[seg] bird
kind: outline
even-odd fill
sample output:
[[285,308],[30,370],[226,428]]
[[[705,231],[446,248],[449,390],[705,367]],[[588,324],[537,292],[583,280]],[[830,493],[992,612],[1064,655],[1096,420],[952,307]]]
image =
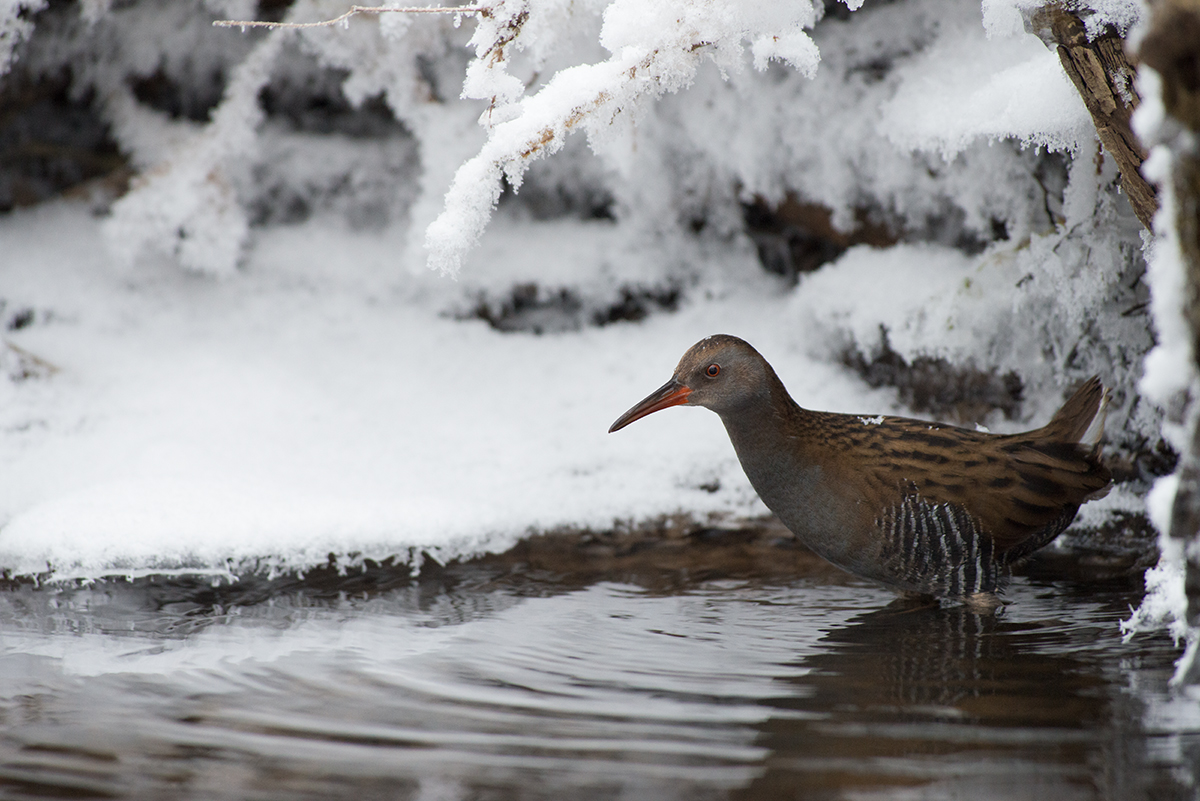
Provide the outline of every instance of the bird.
[[619,417],[608,430],[610,434],[654,412],[680,405],[700,406],[718,413],[745,473],[763,502],[804,545],[844,571],[878,582],[907,598],[956,600],[994,609],[1010,578],[1010,568],[1050,542],[1072,522],[1082,504],[1107,494],[1113,478],[1099,456],[1110,393],[1096,376],[1083,383],[1044,427],[1017,434],[1000,434],[903,417],[811,411],[796,404],[767,360],[745,340],[723,333],[702,339],[685,353],[668,382]]

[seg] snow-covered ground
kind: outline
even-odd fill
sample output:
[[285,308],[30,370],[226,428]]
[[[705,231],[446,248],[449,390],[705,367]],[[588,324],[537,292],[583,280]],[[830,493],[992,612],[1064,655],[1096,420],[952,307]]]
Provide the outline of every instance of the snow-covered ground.
[[[723,255],[746,280],[721,298],[647,321],[559,335],[507,334],[440,314],[438,276],[396,277],[389,236],[315,224],[276,230],[263,237],[243,275],[223,282],[152,269],[130,273],[114,266],[99,238],[97,222],[79,205],[57,204],[19,213],[1,222],[8,301],[35,310],[36,322],[5,336],[9,366],[34,365],[34,377],[4,382],[0,562],[12,572],[78,576],[184,568],[304,567],[325,562],[328,554],[410,558],[410,547],[446,557],[507,545],[528,531],[574,525],[596,527],[670,512],[761,512],[715,416],[690,410],[662,417],[620,436],[605,433],[612,420],[668,377],[681,351],[704,334],[734,330],[760,343],[800,398],[817,407],[888,409],[887,392],[869,392],[841,371],[804,358],[787,345],[789,298],[740,251]],[[518,257],[520,240],[538,236],[545,257],[579,266],[619,255],[608,223],[497,226],[488,236]]]

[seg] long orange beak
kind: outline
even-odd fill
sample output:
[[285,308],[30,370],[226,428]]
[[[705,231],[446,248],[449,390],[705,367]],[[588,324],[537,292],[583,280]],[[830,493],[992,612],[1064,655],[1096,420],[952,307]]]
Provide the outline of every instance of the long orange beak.
[[609,434],[617,431],[631,423],[654,412],[674,406],[686,403],[687,399],[691,392],[689,388],[673,378],[660,388],[619,417],[609,429]]

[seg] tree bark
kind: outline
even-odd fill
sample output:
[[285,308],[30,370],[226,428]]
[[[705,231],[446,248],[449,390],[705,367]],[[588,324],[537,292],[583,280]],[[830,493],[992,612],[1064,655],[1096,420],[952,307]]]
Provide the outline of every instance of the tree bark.
[[1029,21],[1031,29],[1049,45],[1054,45],[1064,70],[1075,86],[1092,118],[1101,144],[1116,162],[1121,175],[1121,185],[1136,215],[1146,229],[1151,231],[1158,202],[1155,190],[1141,174],[1140,168],[1147,154],[1130,127],[1130,118],[1139,100],[1133,85],[1133,71],[1126,56],[1123,39],[1111,30],[1089,41],[1082,21],[1076,14],[1057,4],[1051,4],[1035,11]]

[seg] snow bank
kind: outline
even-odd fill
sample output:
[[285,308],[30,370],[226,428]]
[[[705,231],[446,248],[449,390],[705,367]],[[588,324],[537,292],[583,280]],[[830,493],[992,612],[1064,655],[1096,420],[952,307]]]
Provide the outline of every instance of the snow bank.
[[[717,418],[699,409],[664,414],[618,436],[605,433],[611,420],[665,380],[684,348],[710,332],[738,331],[769,353],[798,396],[817,406],[874,409],[888,404],[883,393],[864,393],[854,381],[781,346],[788,305],[742,250],[711,255],[744,272],[744,285],[718,302],[699,302],[675,315],[560,336],[511,335],[441,316],[438,307],[454,296],[433,275],[421,282],[395,273],[392,237],[315,224],[265,233],[240,280],[215,284],[153,268],[129,273],[106,256],[96,223],[82,206],[60,205],[17,214],[0,222],[7,301],[49,314],[5,339],[55,367],[52,375],[2,383],[4,448],[0,457],[0,564],[13,573],[68,577],[187,570],[301,569],[325,562],[330,554],[410,560],[423,551],[442,559],[506,546],[531,531],[572,525],[596,527],[673,512],[755,514],[765,511],[748,487]],[[557,238],[576,269],[602,271],[570,242],[591,242],[594,262],[617,258],[624,247],[606,223],[557,224],[549,231],[516,222],[496,229],[496,238]]]

